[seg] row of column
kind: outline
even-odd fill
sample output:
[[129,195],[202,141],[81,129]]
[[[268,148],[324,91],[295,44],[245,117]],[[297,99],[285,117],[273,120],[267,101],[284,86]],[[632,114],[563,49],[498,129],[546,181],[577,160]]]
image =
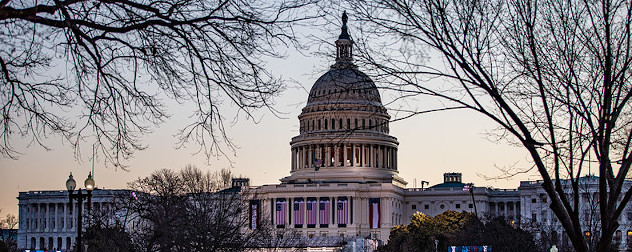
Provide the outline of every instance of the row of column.
[[[44,204],[34,203],[28,205],[29,210],[24,225],[29,230],[38,231],[36,230],[45,231],[60,230],[71,231],[74,227],[74,223],[76,223],[76,213],[78,204],[73,202],[73,213],[70,212],[70,203],[62,203]],[[93,202],[93,210],[97,209],[104,203]],[[88,214],[85,210],[87,207],[87,202],[83,202],[84,207],[84,218]]]
[[[490,212],[495,215],[506,216],[506,217],[510,216],[516,219],[521,212],[520,209],[520,202],[517,202],[510,201],[506,202],[490,202]],[[509,205],[512,205],[513,209],[509,209]],[[503,209],[500,209],[500,205],[503,205]]]
[[56,230],[71,230],[76,221],[74,215],[70,215],[69,207],[69,203],[64,203],[44,204],[35,203],[28,206],[30,210],[25,223],[28,230],[39,230],[43,231]]
[[336,119],[333,118],[329,119],[305,119],[300,121],[300,133],[324,130],[352,130],[367,129],[385,133],[389,133],[389,121],[384,119],[370,119],[346,118],[345,119],[341,118]]
[[317,165],[320,167],[371,167],[397,170],[397,148],[388,146],[369,144],[344,144],[338,145],[314,144],[312,145],[305,145],[292,148],[292,170],[307,168],[313,168]]

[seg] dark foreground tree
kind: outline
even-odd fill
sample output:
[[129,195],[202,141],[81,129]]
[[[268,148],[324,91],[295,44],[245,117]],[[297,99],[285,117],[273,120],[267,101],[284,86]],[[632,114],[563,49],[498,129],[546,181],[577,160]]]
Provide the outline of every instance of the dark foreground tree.
[[[618,218],[632,197],[632,188],[625,185],[632,162],[632,87],[630,65],[632,61],[632,4],[624,0],[579,1],[575,0],[490,0],[478,1],[426,0],[420,1],[378,0],[372,1],[357,0],[349,2],[359,23],[364,23],[362,39],[376,43],[359,45],[362,60],[377,69],[387,87],[401,92],[401,97],[429,96],[438,97],[445,106],[412,110],[410,115],[440,110],[469,109],[486,116],[499,126],[497,137],[523,147],[532,156],[533,168],[542,176],[542,186],[550,199],[550,207],[566,231],[576,251],[589,251],[583,234],[584,228],[580,222],[581,204],[579,183],[580,177],[588,173],[588,167],[592,165],[599,178],[599,199],[600,231],[596,251],[610,251],[614,231],[619,227]],[[570,187],[562,186],[562,179],[569,179]]]
[[494,218],[489,221],[484,223],[472,213],[451,211],[447,211],[434,217],[430,217],[422,213],[416,213],[411,220],[411,224],[402,226],[397,226],[392,229],[389,238],[388,244],[380,248],[381,251],[417,251],[430,252],[435,251],[435,240],[438,241],[438,246],[436,251],[448,251],[448,246],[491,246],[493,251],[538,251],[532,235],[528,232],[511,226],[503,217]]
[[477,218],[472,218],[454,237],[450,242],[454,246],[469,246],[473,245],[478,246],[491,246],[493,251],[511,251],[518,252],[522,251],[526,252],[535,251],[548,251],[548,248],[543,250],[537,247],[532,234],[525,230],[511,226],[503,216],[497,217],[483,223]]
[[179,145],[194,141],[206,155],[223,154],[223,147],[233,148],[224,131],[225,109],[232,107],[237,109],[230,117],[245,115],[249,120],[254,108],[271,108],[272,99],[283,87],[282,83],[264,68],[266,57],[280,57],[275,46],[297,45],[292,25],[306,18],[304,8],[311,0],[284,1],[246,0],[191,0],[169,1],[140,0],[88,1],[66,0],[20,1],[2,0],[0,4],[0,151],[4,157],[18,157],[14,137],[25,137],[47,148],[42,139],[52,135],[59,135],[74,146],[78,156],[82,141],[94,142],[107,161],[118,166],[135,151],[145,148],[140,138],[169,117],[166,105],[183,103],[192,121],[178,133]]
[[435,240],[439,241],[438,251],[446,251],[448,245],[458,232],[467,224],[477,217],[472,214],[464,212],[460,213],[455,211],[447,211],[434,217],[430,217],[420,212],[414,214],[411,220],[411,224],[403,226],[398,225],[393,228],[389,236],[388,244],[378,249],[382,251],[422,251],[426,252],[435,251]]
[[269,238],[269,233],[263,224],[256,230],[249,230],[248,203],[254,196],[238,187],[224,187],[226,177],[230,180],[230,176],[221,176],[227,172],[211,174],[203,172],[196,168],[189,166],[179,172],[175,172],[165,169],[154,172],[148,177],[139,179],[130,183],[130,188],[136,192],[133,196],[127,197],[124,205],[129,216],[127,225],[130,229],[130,235],[137,249],[143,251],[241,251],[246,247],[259,241]]

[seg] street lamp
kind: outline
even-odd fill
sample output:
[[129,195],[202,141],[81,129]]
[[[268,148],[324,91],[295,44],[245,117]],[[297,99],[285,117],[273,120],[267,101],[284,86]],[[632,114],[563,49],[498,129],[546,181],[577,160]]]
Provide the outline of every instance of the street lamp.
[[88,202],[88,213],[91,209],[91,203],[92,191],[95,186],[95,182],[90,172],[84,183],[85,189],[88,193],[83,194],[81,189],[78,189],[76,194],[73,193],[76,186],[76,182],[73,177],[71,172],[68,179],[66,182],[66,187],[69,193],[70,211],[71,215],[72,213],[73,199],[78,202],[77,217],[77,245],[78,251],[82,251],[81,233],[82,231],[82,201],[87,198]]

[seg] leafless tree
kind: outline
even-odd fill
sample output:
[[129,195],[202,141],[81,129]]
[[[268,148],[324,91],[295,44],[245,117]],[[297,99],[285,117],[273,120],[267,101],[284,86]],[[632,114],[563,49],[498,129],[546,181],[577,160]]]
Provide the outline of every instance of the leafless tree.
[[[7,248],[7,251],[17,251],[17,234],[18,220],[16,216],[11,214],[7,214],[6,217],[0,220],[0,230],[4,230],[0,235],[0,250]],[[0,213],[3,211],[0,209]],[[6,246],[5,248],[2,246]]]
[[[439,98],[443,106],[410,110],[408,116],[439,110],[469,109],[486,116],[499,126],[498,137],[524,147],[532,157],[533,167],[543,178],[542,186],[550,198],[550,207],[566,231],[576,251],[588,251],[581,222],[579,181],[593,162],[599,182],[598,195],[601,233],[597,243],[597,251],[608,251],[612,244],[613,234],[620,224],[616,221],[632,197],[632,190],[624,185],[632,160],[631,143],[632,137],[630,67],[632,60],[631,39],[632,5],[629,1],[613,0],[584,1],[542,0],[494,0],[472,1],[436,0],[407,1],[393,0],[353,0],[348,2],[354,11],[351,19],[355,18],[365,32],[356,37],[362,63],[375,68],[379,82],[386,83],[386,88],[398,91],[403,99],[422,96]],[[567,195],[561,182],[564,178],[570,180],[573,193]]]
[[128,197],[128,208],[130,225],[136,227],[129,229],[130,235],[139,249],[145,251],[240,251],[259,240],[266,240],[270,234],[264,225],[254,230],[249,229],[248,202],[256,196],[248,192],[242,191],[240,187],[223,187],[221,173],[205,173],[194,167],[188,166],[179,172],[164,169],[154,172],[148,177],[139,179],[130,183],[130,187],[135,193],[136,197]]
[[[117,166],[136,151],[146,148],[140,138],[169,117],[166,105],[173,101],[188,106],[191,120],[178,134],[178,147],[193,141],[208,156],[224,154],[224,146],[232,150],[234,146],[227,137],[223,121],[227,116],[236,118],[244,113],[249,120],[254,109],[266,108],[276,113],[272,106],[274,97],[283,89],[283,83],[265,68],[265,57],[282,57],[276,46],[298,46],[293,27],[298,22],[310,18],[305,9],[313,0],[266,1],[262,0],[189,0],[167,1],[143,0],[87,1],[67,0],[21,1],[1,0],[0,5],[0,138],[0,153],[6,157],[17,158],[20,152],[15,146],[15,138],[25,138],[46,148],[45,138],[57,134],[73,145],[76,154],[80,156],[80,144],[85,141],[94,142],[107,161]],[[227,113],[223,110],[233,106],[237,108],[237,113]]]

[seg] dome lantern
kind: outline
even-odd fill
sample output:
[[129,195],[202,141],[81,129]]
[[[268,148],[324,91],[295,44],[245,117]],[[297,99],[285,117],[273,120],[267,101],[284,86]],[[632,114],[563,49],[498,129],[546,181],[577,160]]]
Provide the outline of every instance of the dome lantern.
[[342,16],[342,20],[343,24],[341,28],[341,33],[335,43],[336,45],[336,63],[333,68],[353,68],[357,67],[351,62],[353,61],[352,54],[352,48],[353,42],[349,34],[347,25],[348,17],[345,10]]

